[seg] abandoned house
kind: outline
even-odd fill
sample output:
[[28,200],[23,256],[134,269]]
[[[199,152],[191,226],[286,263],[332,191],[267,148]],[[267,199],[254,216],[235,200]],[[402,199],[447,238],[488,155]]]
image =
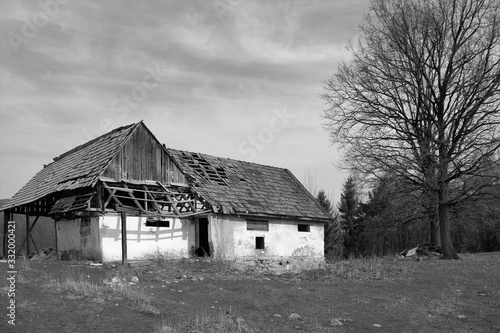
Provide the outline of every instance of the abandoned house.
[[324,224],[330,217],[291,172],[286,169],[167,148],[159,142],[142,121],[116,129],[60,155],[42,169],[4,205],[5,227],[14,214],[26,215],[28,238],[38,220],[30,221],[30,217],[48,216],[53,219],[57,253],[60,260],[85,259],[105,262],[132,259],[146,259],[158,254],[173,258],[179,257],[215,255],[225,258],[266,257],[295,257],[324,258]]

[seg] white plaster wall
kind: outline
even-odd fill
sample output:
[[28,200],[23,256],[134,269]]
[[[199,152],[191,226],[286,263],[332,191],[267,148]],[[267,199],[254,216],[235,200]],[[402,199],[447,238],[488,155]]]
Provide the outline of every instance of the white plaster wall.
[[[145,226],[146,218],[142,217],[126,216],[127,242],[127,258],[132,260],[147,259],[155,255],[160,254],[173,258],[187,256],[189,248],[188,234],[190,227],[189,220],[170,219],[170,227],[149,227]],[[121,220],[120,215],[112,214],[100,216],[99,223],[103,261],[107,262],[112,261],[119,261],[122,257],[121,246],[122,242],[121,231]]]
[[[246,225],[246,219],[233,215],[213,215],[210,220],[211,233],[215,251],[223,257],[252,257],[256,256],[277,257],[305,257],[324,258],[324,223],[320,222],[309,222],[293,220],[279,219],[267,219],[269,222],[269,231],[257,231],[247,230]],[[255,237],[264,237],[265,247],[263,251],[255,249]],[[298,224],[306,224],[310,225],[310,232],[298,232]]]

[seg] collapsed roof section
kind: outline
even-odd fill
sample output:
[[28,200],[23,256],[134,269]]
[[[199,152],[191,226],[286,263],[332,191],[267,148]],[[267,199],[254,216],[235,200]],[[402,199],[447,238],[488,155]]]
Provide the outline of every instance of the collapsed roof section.
[[169,155],[173,157],[191,183],[197,193],[213,206],[214,212],[229,214],[268,215],[279,217],[301,218],[319,220],[326,220],[330,218],[316,200],[289,170],[265,165],[179,150],[167,149]]
[[60,217],[97,212],[115,211],[147,216],[169,216],[182,218],[212,212],[218,213],[316,220],[328,220],[330,216],[289,170],[247,162],[166,148],[156,138],[143,123],[138,123],[118,128],[71,150],[55,159],[32,178],[2,209],[14,213]]
[[105,190],[105,200],[103,205],[105,209],[113,209],[119,212],[124,212],[136,215],[162,217],[174,217],[183,218],[212,212],[210,205],[206,202],[194,191],[190,187],[176,186],[167,187],[157,181],[118,181],[101,177],[100,180]]

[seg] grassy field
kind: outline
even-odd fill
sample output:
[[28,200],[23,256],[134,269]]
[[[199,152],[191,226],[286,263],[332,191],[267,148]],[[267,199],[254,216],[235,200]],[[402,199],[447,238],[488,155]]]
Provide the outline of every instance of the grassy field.
[[500,253],[463,254],[460,260],[449,261],[435,260],[408,260],[395,257],[335,262],[323,268],[299,272],[284,272],[280,274],[263,273],[252,268],[242,269],[229,262],[214,262],[199,260],[169,261],[160,259],[133,264],[128,267],[117,265],[92,266],[87,262],[61,262],[50,260],[17,261],[16,292],[16,329],[7,323],[8,284],[6,279],[7,263],[0,263],[3,285],[1,292],[3,314],[0,328],[1,332],[200,332],[500,332]]

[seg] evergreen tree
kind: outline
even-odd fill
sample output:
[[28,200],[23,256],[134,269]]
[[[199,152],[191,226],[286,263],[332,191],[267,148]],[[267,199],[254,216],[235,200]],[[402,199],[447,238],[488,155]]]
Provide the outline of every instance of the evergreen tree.
[[327,197],[325,192],[322,188],[318,193],[317,198],[318,201],[325,210],[331,215],[332,213],[333,208],[330,201]]
[[331,203],[323,189],[318,192],[317,199],[318,201],[325,210],[332,216],[331,220],[325,223],[324,236],[324,252],[326,260],[330,260],[338,258],[342,256],[342,252],[343,247],[342,240],[342,232],[339,221],[338,215],[334,215],[334,210]]
[[343,186],[340,202],[338,207],[340,215],[340,223],[343,231],[344,257],[348,258],[351,256],[360,256],[362,241],[361,237],[362,227],[360,224],[358,191],[357,189],[356,182],[353,176],[349,176]]

